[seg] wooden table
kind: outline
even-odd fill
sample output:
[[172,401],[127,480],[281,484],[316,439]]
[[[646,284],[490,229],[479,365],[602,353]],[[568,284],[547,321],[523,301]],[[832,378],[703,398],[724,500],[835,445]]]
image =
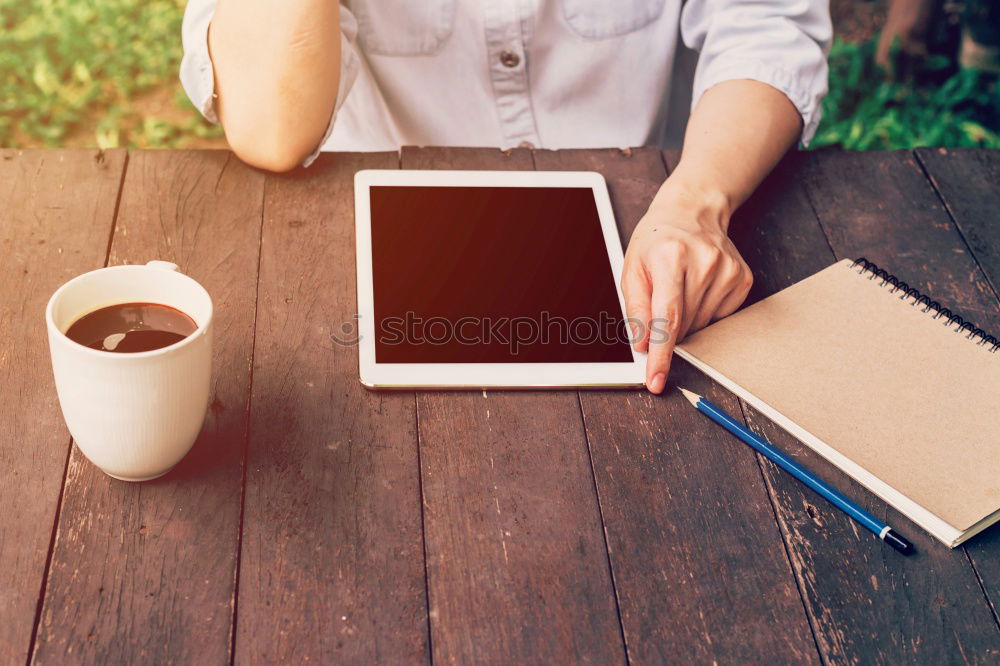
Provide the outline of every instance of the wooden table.
[[[456,663],[997,663],[1000,658],[1000,527],[950,551],[691,367],[677,360],[670,379],[707,395],[914,540],[919,554],[902,558],[795,481],[693,411],[676,390],[659,397],[628,391],[374,393],[358,384],[356,349],[333,345],[330,335],[355,312],[352,176],[361,168],[593,169],[606,174],[624,242],[674,160],[652,149],[563,151],[408,148],[397,154],[326,154],[310,169],[281,177],[254,171],[225,151],[0,151],[0,589],[0,663],[91,664]],[[923,150],[915,152],[791,154],[736,217],[732,236],[757,276],[751,301],[783,288],[840,258],[865,255],[994,332],[1000,330],[1000,190],[1000,152]],[[44,334],[43,306],[58,284],[94,267],[155,259],[174,261],[208,288],[217,303],[214,397],[202,437],[182,464],[161,480],[132,485],[107,478],[73,448],[57,405]],[[885,395],[886,411],[906,396]]]

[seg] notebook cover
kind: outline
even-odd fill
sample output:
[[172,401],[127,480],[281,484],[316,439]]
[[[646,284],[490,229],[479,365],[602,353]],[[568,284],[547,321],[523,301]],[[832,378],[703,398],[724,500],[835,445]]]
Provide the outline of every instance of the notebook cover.
[[792,286],[690,336],[679,346],[681,351],[726,378],[888,486],[961,532],[1000,509],[1000,412],[994,400],[1000,384],[1000,355],[957,332],[912,303],[845,259]]

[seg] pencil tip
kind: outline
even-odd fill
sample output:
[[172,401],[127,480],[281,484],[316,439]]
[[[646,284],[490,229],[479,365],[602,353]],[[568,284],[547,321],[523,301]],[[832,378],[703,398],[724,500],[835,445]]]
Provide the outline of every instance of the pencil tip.
[[685,397],[692,405],[696,405],[701,396],[683,388],[678,387]]

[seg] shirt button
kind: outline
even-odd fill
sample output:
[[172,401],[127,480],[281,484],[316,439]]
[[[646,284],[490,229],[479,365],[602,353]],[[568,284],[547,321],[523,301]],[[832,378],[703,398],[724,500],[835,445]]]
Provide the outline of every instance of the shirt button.
[[505,50],[500,53],[500,61],[505,67],[512,68],[517,67],[520,62],[520,58],[518,54],[514,52]]

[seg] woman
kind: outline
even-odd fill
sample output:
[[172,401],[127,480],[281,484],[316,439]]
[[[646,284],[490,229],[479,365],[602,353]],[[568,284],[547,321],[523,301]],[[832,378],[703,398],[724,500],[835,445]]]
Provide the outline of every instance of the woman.
[[[826,91],[826,55],[832,35],[827,3],[821,0],[495,0],[284,0],[190,0],[185,17],[181,79],[192,101],[209,120],[221,122],[235,154],[254,166],[279,172],[311,163],[320,150],[393,150],[404,144],[556,148],[648,145],[669,146],[683,133],[680,164],[665,182],[634,231],[626,252],[622,285],[629,317],[643,324],[633,328],[636,349],[648,352],[646,384],[654,394],[664,390],[674,344],[688,333],[737,310],[753,282],[749,269],[727,236],[729,218],[797,139],[807,143],[819,122],[819,104]],[[666,322],[667,336],[649,334],[652,321]]]

